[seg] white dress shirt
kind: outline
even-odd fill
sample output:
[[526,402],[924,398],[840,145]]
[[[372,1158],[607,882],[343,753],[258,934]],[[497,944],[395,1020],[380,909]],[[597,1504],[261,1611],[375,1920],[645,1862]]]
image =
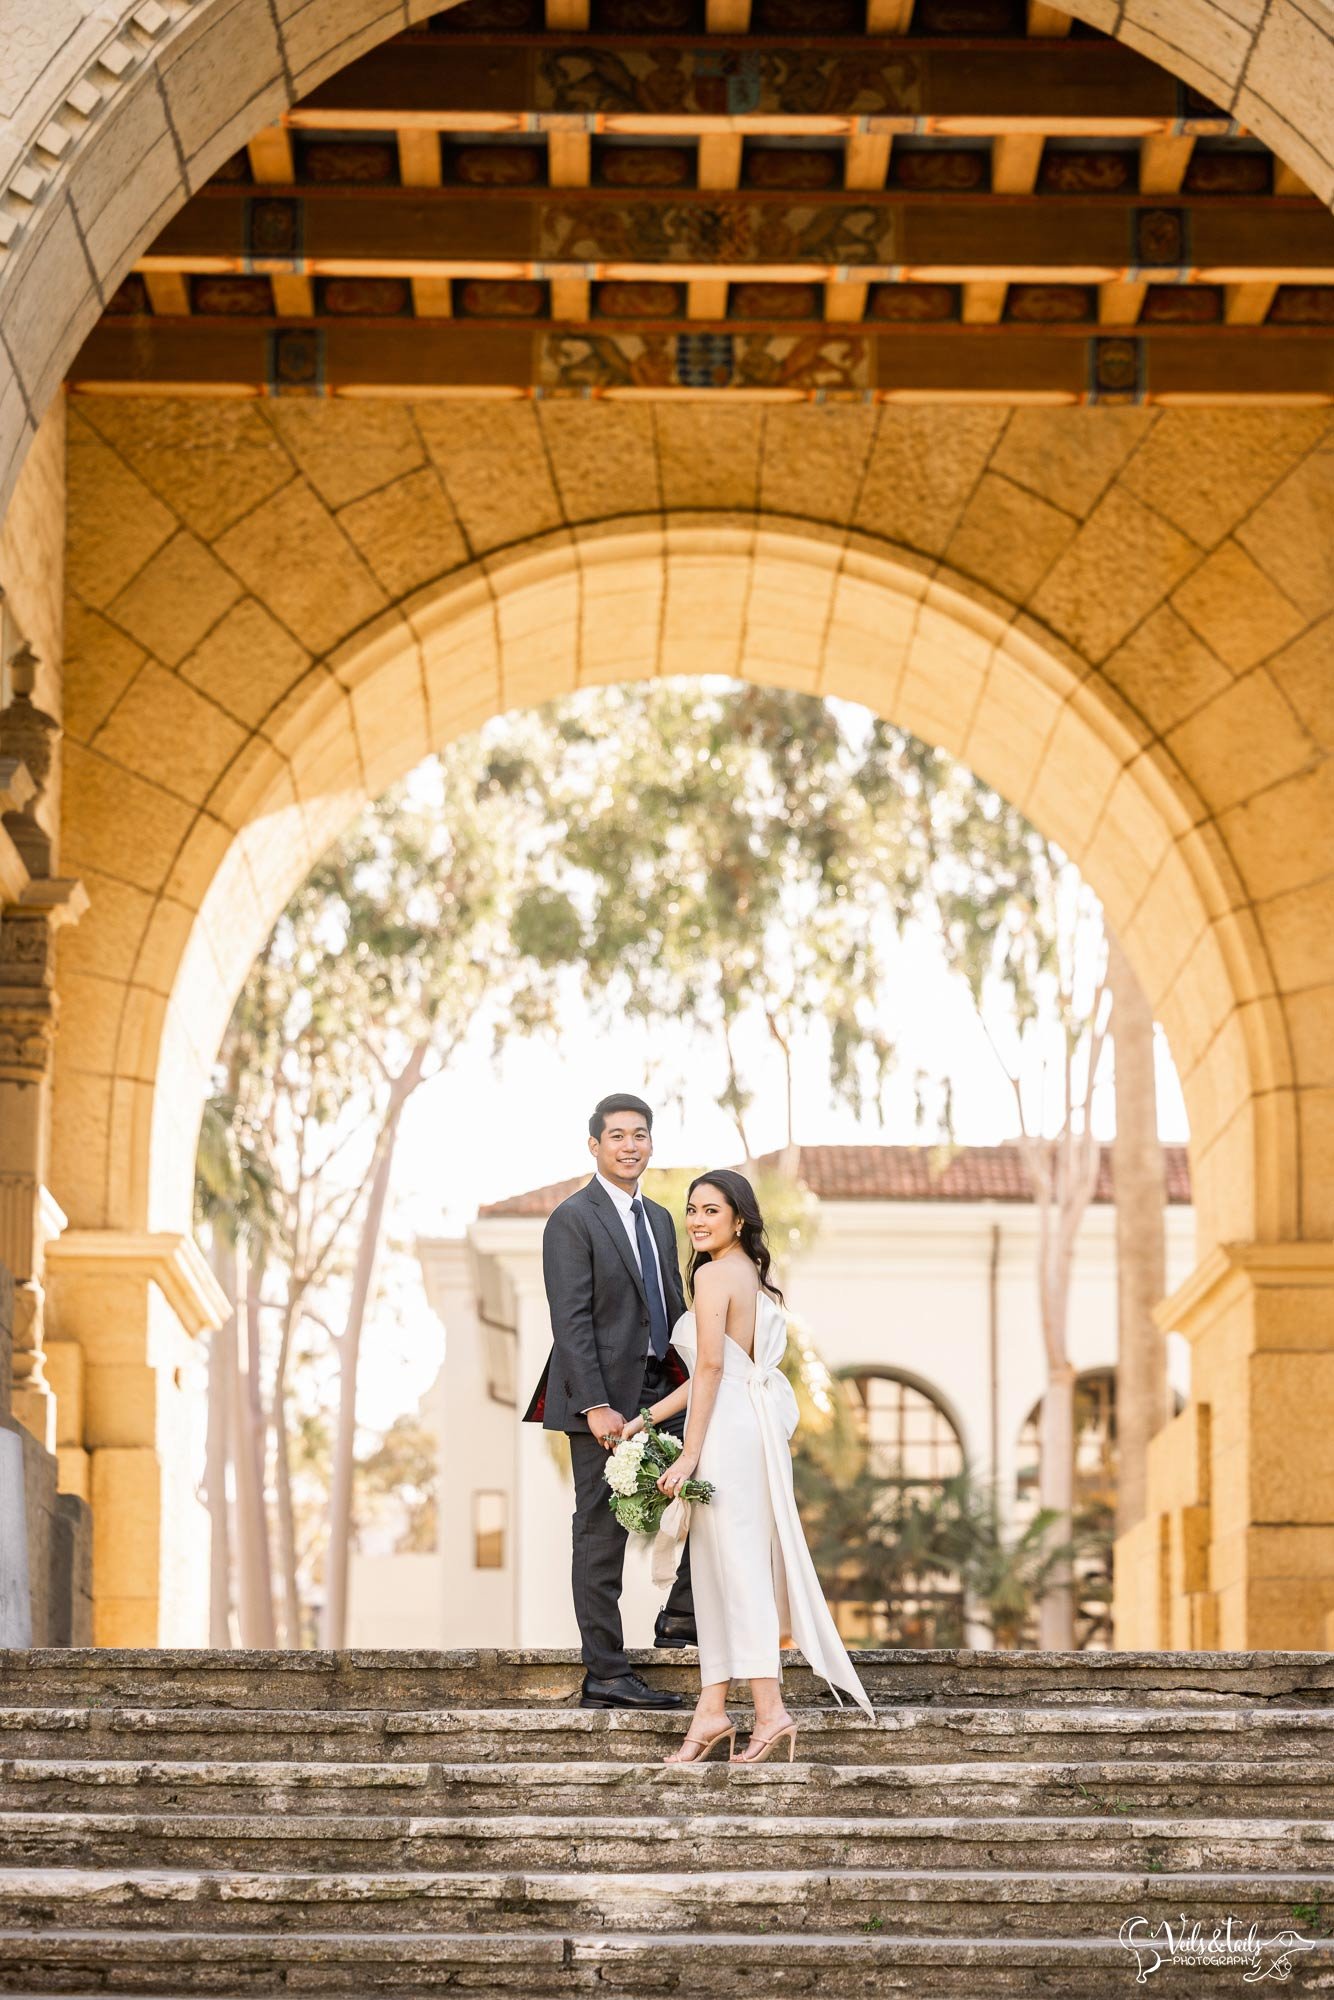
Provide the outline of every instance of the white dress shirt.
[[[595,1178],[612,1201],[622,1221],[637,1269],[644,1278],[632,1202],[639,1195],[638,1185],[632,1194],[612,1183],[599,1173],[595,1173]],[[654,1259],[654,1276],[662,1303],[664,1319],[670,1324],[666,1303],[658,1246],[645,1208],[644,1217]],[[650,1338],[646,1354],[652,1351]]]

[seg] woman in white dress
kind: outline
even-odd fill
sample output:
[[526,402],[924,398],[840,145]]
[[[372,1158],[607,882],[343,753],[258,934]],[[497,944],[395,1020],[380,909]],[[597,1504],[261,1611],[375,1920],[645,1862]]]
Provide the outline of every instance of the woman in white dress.
[[[668,1762],[702,1761],[724,1742],[736,1762],[762,1762],[784,1741],[793,1758],[798,1728],[782,1701],[780,1640],[787,1633],[815,1672],[873,1713],[825,1602],[797,1514],[788,1441],[798,1420],[795,1396],[781,1368],[788,1333],[781,1291],[770,1281],[770,1253],[755,1192],[742,1174],[719,1169],[694,1180],[687,1196],[686,1224],[692,1247],[686,1287],[695,1304],[674,1327],[671,1341],[690,1369],[691,1381],[650,1408],[655,1424],[688,1408],[683,1452],[658,1483],[673,1500],[682,1481],[695,1475],[714,1484],[714,1499],[689,1511],[691,1570],[700,1660],[701,1692],[686,1738]],[[735,1758],[735,1728],[725,1708],[732,1679],[750,1681],[756,1721],[747,1749]],[[664,1531],[679,1530],[685,1505],[679,1501],[664,1520]],[[623,1434],[630,1437],[643,1426],[636,1417]]]

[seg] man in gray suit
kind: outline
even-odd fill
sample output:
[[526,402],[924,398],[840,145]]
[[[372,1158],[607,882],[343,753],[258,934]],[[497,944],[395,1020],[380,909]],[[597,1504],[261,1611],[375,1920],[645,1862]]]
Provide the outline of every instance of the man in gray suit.
[[[642,1099],[621,1093],[602,1099],[589,1121],[589,1148],[596,1170],[592,1180],[553,1210],[543,1234],[543,1266],[553,1330],[552,1354],[527,1416],[569,1436],[575,1488],[572,1580],[585,1672],[582,1707],[677,1708],[681,1697],[653,1689],[628,1667],[619,1608],[627,1534],[610,1510],[604,1463],[628,1419],[684,1378],[684,1366],[669,1349],[669,1331],[685,1307],[672,1218],[666,1209],[639,1196],[639,1181],[652,1153],[652,1112]],[[661,1646],[695,1642],[687,1551],[683,1557],[654,1641]],[[680,1434],[683,1417],[665,1425]]]

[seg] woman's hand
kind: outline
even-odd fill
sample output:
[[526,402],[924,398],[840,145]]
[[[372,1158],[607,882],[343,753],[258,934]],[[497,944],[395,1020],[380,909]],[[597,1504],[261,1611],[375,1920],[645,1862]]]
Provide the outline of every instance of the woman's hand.
[[698,1460],[683,1453],[661,1476],[657,1482],[658,1490],[669,1498],[674,1499],[683,1483],[693,1476]]
[[621,1441],[632,1439],[645,1429],[644,1419],[638,1415],[626,1423],[621,1433]]

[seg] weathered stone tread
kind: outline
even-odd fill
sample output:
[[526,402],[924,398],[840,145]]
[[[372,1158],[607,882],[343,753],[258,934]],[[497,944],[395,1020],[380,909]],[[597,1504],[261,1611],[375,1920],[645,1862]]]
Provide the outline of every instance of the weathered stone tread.
[[[868,2000],[872,1994],[923,2000],[1109,2000],[1135,1983],[1116,1931],[1131,1916],[1319,1929],[1334,1904],[1334,1660],[1328,1655],[861,1655],[879,1715],[836,1709],[802,1669],[788,1674],[788,1698],[802,1716],[801,1760],[795,1765],[664,1767],[685,1717],[580,1711],[578,1662],[568,1653],[276,1655],[49,1653],[0,1658],[0,1995],[143,1995],[169,2000],[303,1994],[314,2000],[427,2000],[427,1996],[707,2000]],[[1168,2000],[1215,2000],[1228,1975],[1174,1965],[1160,1976]],[[1284,1990],[1334,1995],[1334,1945],[1320,1937]],[[649,1655],[639,1662],[651,1680],[693,1690],[694,1655]]]
[[[731,1995],[736,2000],[773,2000],[795,1994],[861,2000],[885,1994],[987,2000],[1039,1994],[1066,2000],[1107,2000],[1133,1988],[1133,1965],[1116,1940],[1086,1937],[909,1939],[871,1934],[850,1937],[785,1932],[712,1934],[703,1948],[692,1933],[605,1936],[571,1933],[545,1938],[497,1932],[475,1937],[437,1932],[398,1938],[336,1934],[222,1936],[204,1933],[162,1933],[142,1938],[88,1930],[51,1938],[0,1930],[0,1992],[12,1996],[75,1992],[69,1978],[96,1968],[99,1975],[79,1992],[151,1994],[158,2000],[201,1993],[375,1995],[378,2000],[405,2000],[446,1990],[522,1994],[525,2000],[563,2000],[566,1995],[596,1993],[603,2000],[629,2000],[638,1994]],[[1298,1958],[1285,1994],[1334,1991],[1334,1944],[1324,1940]],[[1162,1970],[1174,2000],[1219,2000],[1220,1973],[1176,1967]]]
[[1141,1915],[1281,1927],[1296,1907],[1334,1906],[1334,1873],[1159,1871],[862,1868],[845,1867],[628,1872],[484,1870],[310,1874],[172,1869],[0,1869],[0,1918],[17,1927],[52,1923],[147,1933],[191,1922],[209,1930],[360,1931],[468,1930],[618,1932],[794,1929],[829,1932],[874,1928],[906,1935],[1087,1933],[1114,1936],[1125,1918]]
[[679,1865],[684,1854],[696,1869],[734,1868],[741,1859],[754,1868],[897,1866],[1121,1869],[1154,1866],[1167,1871],[1265,1869],[1326,1871],[1334,1867],[1334,1822],[1325,1820],[1186,1818],[1110,1815],[1082,1818],[1005,1818],[770,1815],[722,1811],[631,1816],[464,1814],[451,1817],[299,1814],[0,1813],[0,1860],[13,1868],[40,1862],[47,1867],[256,1868],[273,1866],[336,1873],[373,1864],[379,1870],[582,1867],[632,1871]]
[[[0,1699],[8,1706],[103,1706],[115,1702],[177,1708],[203,1706],[321,1710],[577,1704],[582,1668],[573,1650],[485,1649],[455,1651],[233,1652],[107,1648],[0,1653]],[[948,1650],[929,1652],[862,1649],[857,1665],[872,1700],[893,1703],[980,1701],[987,1703],[1072,1702],[1204,1706],[1283,1702],[1334,1708],[1334,1655],[1326,1653],[1018,1653]],[[660,1683],[691,1693],[698,1682],[694,1649],[633,1652],[630,1661]],[[799,1702],[833,1708],[829,1691],[793,1653],[783,1665],[788,1693]]]

